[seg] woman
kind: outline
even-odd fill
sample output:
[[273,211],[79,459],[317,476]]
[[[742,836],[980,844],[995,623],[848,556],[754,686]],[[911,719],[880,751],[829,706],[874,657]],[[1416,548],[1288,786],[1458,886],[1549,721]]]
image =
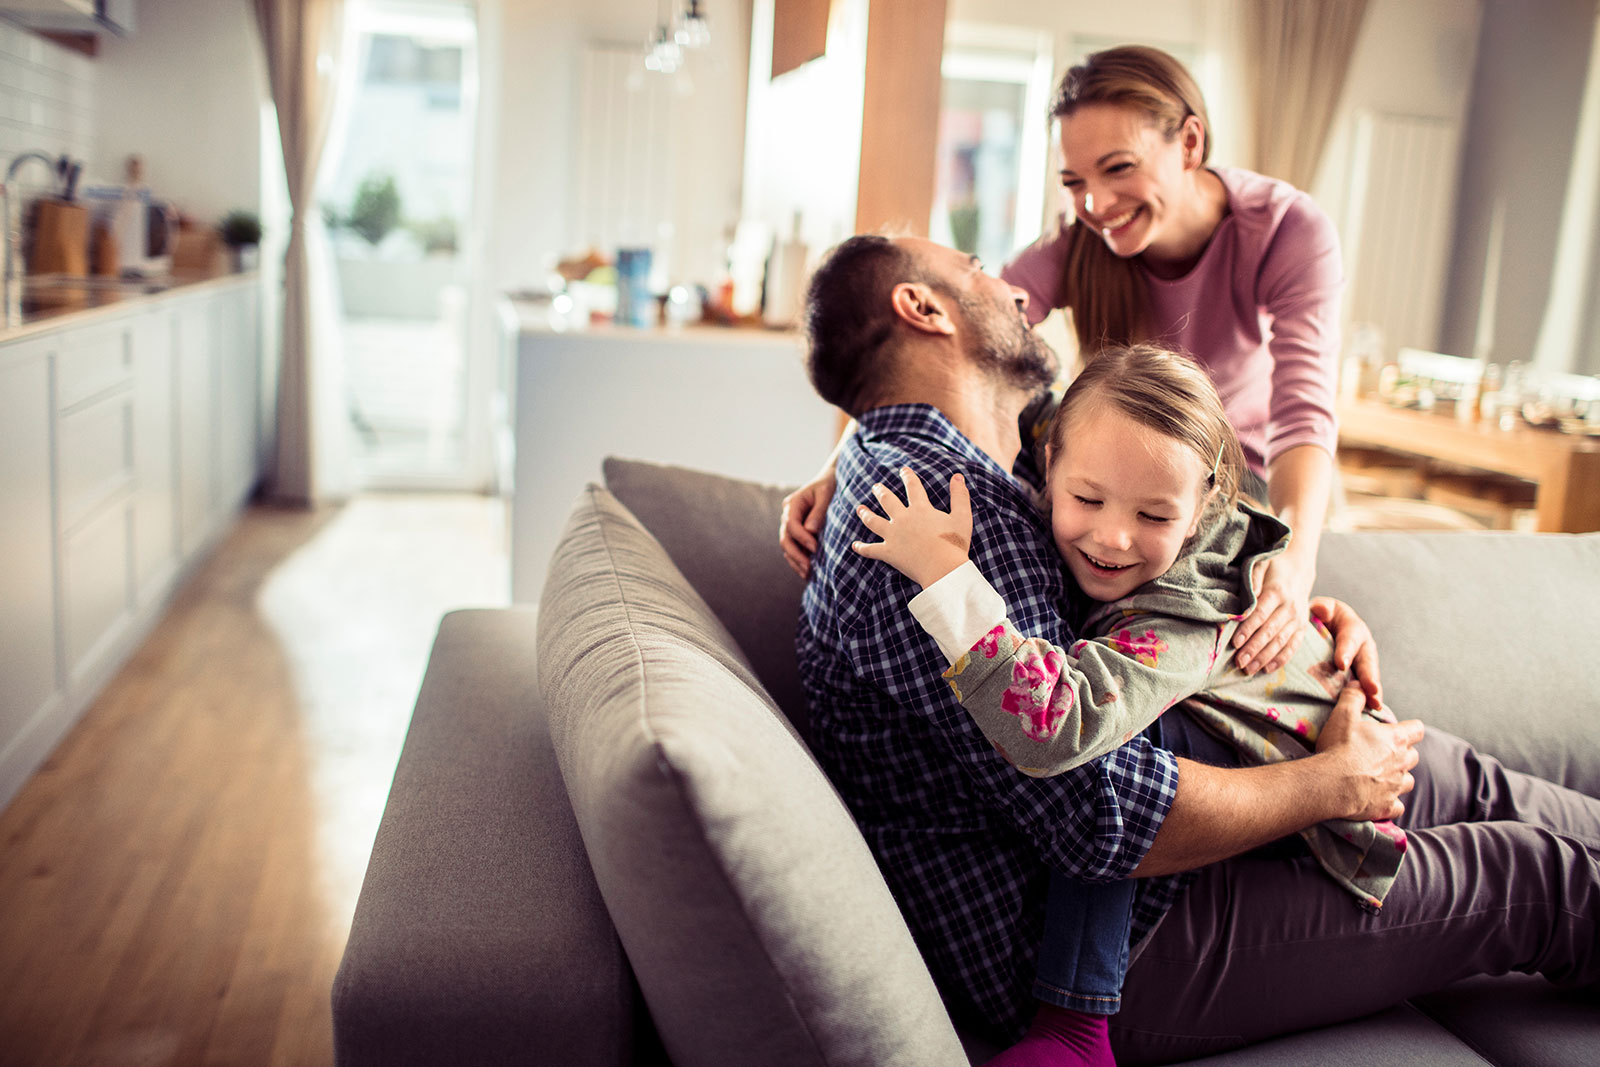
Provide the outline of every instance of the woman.
[[[1294,533],[1289,548],[1258,573],[1259,600],[1234,637],[1237,664],[1249,673],[1281,668],[1300,641],[1315,575],[1316,556],[1331,486],[1337,425],[1333,414],[1342,269],[1335,228],[1309,197],[1282,182],[1243,170],[1208,168],[1210,138],[1205,103],[1193,78],[1178,60],[1152,47],[1125,46],[1093,54],[1065,74],[1053,104],[1052,118],[1059,121],[1062,185],[1073,197],[1074,216],[1026,249],[1001,271],[1003,279],[1029,292],[1029,321],[1037,325],[1055,306],[1069,308],[1084,360],[1104,344],[1153,341],[1187,351],[1210,372],[1243,445],[1254,480],[1245,490],[1266,500]],[[785,502],[781,541],[790,564],[805,575],[833,485],[831,466]]]

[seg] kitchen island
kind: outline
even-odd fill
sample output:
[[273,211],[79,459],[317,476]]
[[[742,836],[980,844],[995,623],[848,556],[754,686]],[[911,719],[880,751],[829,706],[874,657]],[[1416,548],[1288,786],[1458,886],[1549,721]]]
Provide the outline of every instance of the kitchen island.
[[691,467],[761,482],[799,484],[814,475],[838,438],[839,413],[815,394],[805,374],[800,336],[792,331],[709,326],[639,329],[609,325],[576,330],[554,330],[540,306],[508,300],[501,307],[512,380],[508,393],[515,397],[510,446],[512,455],[511,560],[513,601],[537,603],[548,563],[574,499],[587,483],[601,481],[601,459],[611,454]]
[[4,805],[49,754],[152,625],[179,584],[229,524],[255,485],[260,467],[260,281],[254,273],[191,280],[152,294],[120,288],[93,292],[80,303],[54,303],[30,312],[21,324],[0,328],[0,559],[0,804]]

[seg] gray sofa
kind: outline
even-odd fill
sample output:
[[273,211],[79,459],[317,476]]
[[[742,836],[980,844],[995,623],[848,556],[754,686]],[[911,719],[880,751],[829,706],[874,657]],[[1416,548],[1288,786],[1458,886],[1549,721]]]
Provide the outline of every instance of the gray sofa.
[[[762,1065],[957,1067],[992,1051],[954,1028],[858,833],[804,744],[805,716],[791,649],[801,584],[779,559],[774,538],[782,489],[649,464],[607,460],[606,484],[580,496],[553,560],[540,607],[460,611],[443,619],[373,851],[332,998],[339,1064]],[[1357,604],[1381,639],[1387,693],[1394,707],[1465,736],[1509,762],[1600,796],[1600,535],[1330,533],[1322,549],[1320,590]],[[1210,1057],[1208,1064],[1466,1064],[1571,1065],[1600,1063],[1600,1008],[1593,992],[1559,992],[1534,976],[1477,979],[1371,1017]]]

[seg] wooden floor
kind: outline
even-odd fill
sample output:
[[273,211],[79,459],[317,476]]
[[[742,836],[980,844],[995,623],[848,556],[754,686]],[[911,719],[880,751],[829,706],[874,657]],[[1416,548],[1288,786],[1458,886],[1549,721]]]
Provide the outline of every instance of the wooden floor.
[[167,615],[49,760],[0,817],[0,1065],[328,1064],[332,1062],[329,990],[437,619],[449,608],[505,603],[509,586],[502,505],[483,496],[372,496],[316,513],[252,508],[178,595]]

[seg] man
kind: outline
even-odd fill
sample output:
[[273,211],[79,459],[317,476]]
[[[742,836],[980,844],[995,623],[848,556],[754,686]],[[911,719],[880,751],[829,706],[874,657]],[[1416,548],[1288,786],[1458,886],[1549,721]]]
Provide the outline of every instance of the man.
[[[856,817],[955,1015],[1015,1039],[1034,1009],[1030,984],[1049,869],[1089,883],[1135,878],[1131,940],[1138,951],[1111,1032],[1125,1059],[1182,1058],[1368,1012],[1468,974],[1523,969],[1578,983],[1600,977],[1593,916],[1600,913],[1600,802],[1503,769],[1447,735],[1361,716],[1358,689],[1342,697],[1313,757],[1260,768],[1212,766],[1171,752],[1203,748],[1176,712],[1160,721],[1161,742],[1142,736],[1101,760],[1052,779],[1026,778],[993,751],[939,678],[946,661],[904,607],[917,588],[892,568],[855,555],[848,544],[865,533],[852,512],[879,485],[897,485],[901,467],[914,468],[943,508],[942,488],[960,471],[973,498],[973,558],[1002,594],[1018,627],[1067,646],[1074,606],[1035,496],[1041,481],[1018,427],[1030,403],[1055,374],[1055,358],[1025,325],[1026,295],[985,273],[975,259],[920,239],[856,236],[832,251],[813,277],[806,306],[810,372],[818,393],[859,420],[836,454],[837,484],[805,596],[797,649],[812,708],[815,748]],[[1361,912],[1308,860],[1244,854],[1325,819],[1400,817],[1409,831],[1412,849],[1380,918]],[[1365,627],[1344,605],[1323,601],[1340,657],[1376,688],[1376,655]],[[1260,990],[1293,978],[1294,1002],[1261,1003]],[[1535,810],[1549,829],[1528,825]]]

